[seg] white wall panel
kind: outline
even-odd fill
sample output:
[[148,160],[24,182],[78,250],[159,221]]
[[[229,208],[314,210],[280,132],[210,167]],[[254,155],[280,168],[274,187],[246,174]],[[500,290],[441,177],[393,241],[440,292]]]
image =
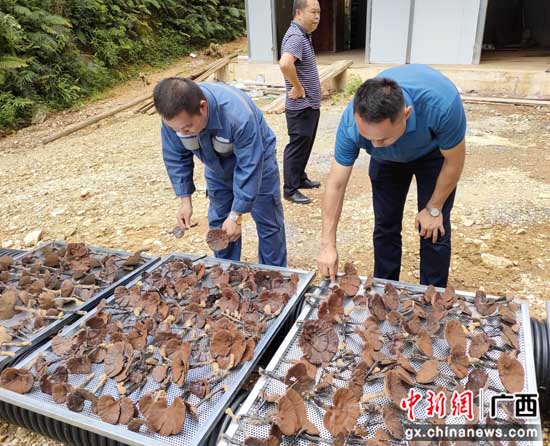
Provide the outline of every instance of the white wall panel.
[[272,0],[246,0],[247,28],[249,51],[249,60],[256,62],[274,62],[276,59],[276,48],[274,48],[274,37],[276,33],[274,26],[274,22],[272,4]]
[[411,41],[410,63],[443,64],[470,64],[474,62],[474,52],[480,9],[480,0],[414,0],[413,23]]
[[370,29],[370,46],[369,63],[406,63],[410,15],[411,7],[411,0],[371,0]]

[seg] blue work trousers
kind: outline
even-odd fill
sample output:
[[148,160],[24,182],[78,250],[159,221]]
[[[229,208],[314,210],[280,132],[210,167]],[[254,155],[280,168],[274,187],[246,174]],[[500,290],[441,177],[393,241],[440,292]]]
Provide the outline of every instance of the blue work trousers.
[[[402,254],[402,236],[401,238],[403,212],[410,184],[414,175],[417,183],[418,211],[424,209],[433,193],[444,159],[439,148],[425,156],[412,162],[404,163],[377,160],[371,157],[369,171],[372,186],[375,223],[373,238],[375,263],[374,272],[375,277],[394,280],[399,280]],[[442,211],[445,233],[443,237],[439,236],[437,242],[420,237],[420,284],[445,287],[447,284],[451,252],[451,233],[450,216],[454,201],[456,188],[445,202]]]
[[[287,263],[287,255],[283,208],[281,198],[279,172],[274,158],[271,166],[264,165],[264,173],[259,193],[256,197],[251,211],[251,215],[255,222],[259,242],[258,253],[258,263],[268,265],[286,267]],[[230,213],[233,200],[233,179],[223,179],[207,171],[206,173],[207,191],[209,200],[208,219],[210,227],[221,227]],[[230,243],[226,249],[214,253],[217,258],[239,261],[241,256],[241,238],[237,241]]]

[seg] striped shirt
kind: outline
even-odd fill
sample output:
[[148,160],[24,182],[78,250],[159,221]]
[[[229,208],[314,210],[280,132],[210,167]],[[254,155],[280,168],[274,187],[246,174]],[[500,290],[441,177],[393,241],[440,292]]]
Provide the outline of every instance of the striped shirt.
[[293,110],[301,110],[310,107],[316,109],[320,109],[322,95],[319,75],[313,46],[311,38],[311,34],[305,32],[294,20],[291,24],[284,37],[282,43],[281,54],[288,53],[296,57],[295,67],[296,67],[297,76],[305,91],[305,98],[296,99],[296,100],[288,98],[288,92],[292,89],[292,84],[285,77],[285,82],[287,94],[286,101],[286,109]]

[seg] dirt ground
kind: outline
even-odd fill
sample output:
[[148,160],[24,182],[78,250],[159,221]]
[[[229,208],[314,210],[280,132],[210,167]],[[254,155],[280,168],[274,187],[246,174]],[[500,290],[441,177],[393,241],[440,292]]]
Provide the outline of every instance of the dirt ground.
[[[0,246],[14,248],[25,247],[24,238],[35,229],[42,230],[42,239],[62,239],[127,250],[147,249],[151,254],[164,255],[174,252],[191,253],[209,253],[205,242],[207,202],[201,167],[195,169],[196,193],[193,197],[195,219],[200,225],[190,230],[179,240],[171,234],[178,204],[165,173],[160,151],[159,115],[136,114],[134,108],[45,146],[40,143],[41,139],[66,126],[119,105],[150,90],[158,79],[181,72],[188,73],[212,59],[200,55],[196,59],[185,58],[164,71],[150,74],[151,86],[145,86],[137,79],[107,92],[102,99],[81,108],[50,116],[44,123],[23,130],[0,141]],[[550,109],[523,106],[467,104],[468,126],[466,165],[458,190],[452,217],[453,243],[450,283],[460,290],[484,289],[495,294],[511,293],[529,301],[531,315],[545,317],[545,301],[550,296]],[[340,261],[354,261],[362,274],[370,274],[373,268],[372,239],[373,218],[367,156],[363,154],[356,164],[346,197],[338,238]],[[321,219],[320,207],[323,188],[308,193],[315,201],[309,206],[284,203],[290,267],[313,270],[318,249]],[[327,99],[323,103],[319,132],[308,169],[310,178],[324,181],[329,170],[336,129],[346,101]],[[403,225],[403,256],[401,281],[418,282],[418,238],[414,230],[416,196],[414,183],[409,193]],[[23,444],[56,444],[15,427],[0,422],[0,444],[13,446]],[[253,222],[246,217],[243,229],[243,260],[256,261],[257,242]],[[284,115],[268,115],[266,119],[276,134],[279,160],[288,139]],[[239,40],[223,47],[225,55],[239,47],[246,54],[246,40]]]

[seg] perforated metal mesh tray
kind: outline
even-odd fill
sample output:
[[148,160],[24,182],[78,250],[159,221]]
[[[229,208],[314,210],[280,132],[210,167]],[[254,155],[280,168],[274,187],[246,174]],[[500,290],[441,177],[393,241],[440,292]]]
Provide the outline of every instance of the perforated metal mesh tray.
[[[306,303],[297,321],[266,368],[267,371],[284,377],[292,365],[291,361],[300,359],[304,352],[297,346],[303,321],[317,319],[317,306],[311,306]],[[259,393],[283,395],[286,389],[285,383],[262,375],[236,415],[264,417],[276,409],[275,404],[265,403]],[[537,393],[536,379],[534,371],[533,346],[527,303],[522,302],[516,318],[521,325],[518,335],[521,346],[521,351],[518,358],[525,370],[524,392]],[[235,444],[244,444],[244,440],[248,437],[265,438],[269,437],[269,425],[259,425],[249,424],[244,420],[231,422],[219,445],[228,446]],[[323,424],[323,415],[324,411],[310,403],[306,403],[309,420],[319,429],[322,445],[331,444],[332,437]],[[405,290],[409,293],[423,293],[427,287],[407,283],[375,279],[372,291],[382,294],[386,283],[390,282],[399,290]],[[433,339],[434,357],[439,358],[448,355],[448,346],[443,339]],[[363,343],[357,335],[347,335],[346,346],[360,356]],[[491,387],[505,391],[496,369],[484,368],[489,376]],[[316,442],[295,437],[284,437],[281,445],[308,446]],[[383,392],[383,380],[379,380],[371,384],[367,383],[364,388],[364,394]],[[352,322],[364,322],[370,314],[366,311],[352,311],[351,316]],[[425,417],[427,404],[424,399],[415,409],[415,415],[420,419]],[[320,297],[328,294],[328,282],[323,282],[314,293]],[[393,327],[386,321],[379,325],[383,334],[393,331]],[[444,375],[453,375],[446,362],[442,362],[440,370]],[[381,424],[368,427],[368,438],[372,437]],[[372,401],[381,405],[389,404],[390,400],[384,397]],[[456,291],[457,295],[473,299],[474,293]],[[448,423],[465,423],[465,419],[448,417]],[[368,423],[367,415],[363,413],[357,424]],[[542,443],[522,441],[517,445],[532,446]],[[439,377],[435,382],[434,388],[438,385],[449,385]],[[528,422],[540,428],[540,417]],[[501,407],[497,417],[504,418],[508,417]],[[486,401],[496,392],[486,389]],[[361,277],[361,286],[359,293],[363,292],[366,278]],[[345,309],[354,305],[351,299],[346,299]],[[503,338],[499,336],[496,340],[498,346],[504,346]],[[391,443],[397,445],[408,445],[404,440]],[[412,346],[404,349],[406,355],[411,354]],[[325,403],[331,405],[332,400],[320,398]],[[386,344],[381,351],[389,355]],[[418,368],[420,361],[410,361]],[[337,387],[346,385],[336,380]],[[341,343],[342,339],[341,331],[337,330]],[[496,355],[492,351],[491,356],[496,359],[500,353]],[[464,385],[467,381],[467,377],[460,381]],[[347,377],[351,376],[351,372],[345,372]],[[441,322],[443,326],[448,317]]]
[[10,249],[0,248],[0,256],[10,256],[16,258],[20,256],[26,252],[22,250]]
[[[81,311],[86,311],[94,307],[103,299],[111,295],[116,287],[124,285],[147,268],[161,259],[158,257],[142,255],[140,263],[133,270],[129,271],[112,284],[99,288],[93,296],[78,306],[73,304],[64,305],[64,308],[67,312],[61,320],[54,321],[37,331],[25,340],[31,342],[31,346],[19,347],[9,347],[4,349],[15,353],[15,357],[4,357],[0,356],[0,371],[14,363],[22,358],[42,343],[49,337],[53,336],[63,327],[75,321],[79,316],[72,312]],[[16,256],[16,261],[19,262],[26,256],[40,256],[41,249],[52,246],[58,249],[66,246],[66,243],[62,241],[53,241],[41,245],[27,253],[23,252]],[[131,253],[123,251],[103,248],[92,246],[87,246],[93,255],[117,255],[123,258],[129,257]],[[17,323],[17,319],[14,318],[8,321],[2,321],[5,326],[10,326],[11,323]]]
[[[48,429],[58,425],[58,438],[62,440],[63,431],[70,431],[73,439],[81,435],[94,440],[93,444],[115,446],[119,444],[142,446],[194,446],[203,444],[253,369],[258,360],[288,316],[292,314],[295,306],[314,277],[313,273],[297,270],[234,262],[210,258],[206,258],[198,262],[203,262],[208,266],[219,265],[226,269],[232,265],[247,266],[265,270],[276,270],[287,276],[294,272],[300,277],[296,292],[285,306],[277,318],[271,320],[266,331],[257,343],[253,359],[232,370],[222,382],[227,385],[227,391],[216,396],[200,406],[198,422],[187,415],[182,433],[167,437],[152,433],[147,429],[137,433],[132,432],[125,426],[108,424],[92,413],[88,404],[81,413],[70,412],[65,406],[55,404],[50,396],[44,394],[35,387],[31,393],[20,395],[0,388],[0,415],[10,420],[17,419],[27,427],[33,428],[33,420],[44,418]],[[21,368],[31,365],[35,357],[40,353],[51,356],[51,342],[49,342],[15,366]],[[65,336],[75,333],[84,322],[95,315],[97,310],[93,310],[76,322],[62,331],[61,335]],[[211,375],[211,366],[190,369],[186,382]],[[135,403],[139,396],[159,388],[150,377],[142,391],[130,395]],[[94,365],[95,379],[88,384],[87,389],[94,389],[103,370],[103,365]],[[175,396],[181,395],[181,390],[173,384],[166,390],[169,404]],[[171,255],[147,270],[151,273],[168,261],[185,257],[180,255]],[[110,393],[115,396],[119,394],[110,379],[100,394]],[[74,375],[70,375],[69,384],[77,385],[84,380],[85,376],[81,374],[76,380]],[[196,405],[199,400],[192,394],[187,400]],[[138,282],[140,278],[136,278],[126,286],[129,287]],[[115,297],[111,297],[106,303],[112,302]]]

